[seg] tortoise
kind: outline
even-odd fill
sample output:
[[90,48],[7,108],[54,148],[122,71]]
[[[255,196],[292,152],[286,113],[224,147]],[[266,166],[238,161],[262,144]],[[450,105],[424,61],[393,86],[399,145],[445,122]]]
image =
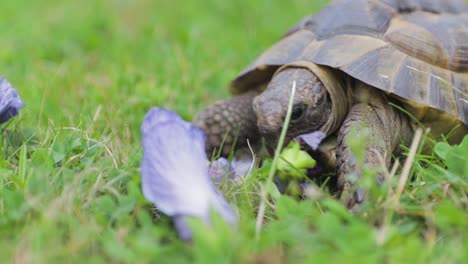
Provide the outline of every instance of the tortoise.
[[365,163],[371,167],[381,168],[383,162],[388,167],[393,156],[402,151],[400,146],[411,142],[415,129],[420,126],[428,127],[433,135],[438,138],[449,133],[449,143],[460,142],[462,137],[468,133],[468,5],[462,0],[432,0],[428,1],[406,0],[342,0],[332,2],[318,13],[303,19],[293,27],[276,43],[231,81],[229,88],[234,97],[210,105],[197,116],[194,122],[207,133],[207,153],[218,147],[224,142],[223,154],[228,154],[237,136],[237,147],[263,138],[270,150],[276,146],[286,113],[294,81],[296,85],[291,120],[287,131],[286,142],[304,133],[322,131],[330,138],[336,137],[336,161],[338,185],[346,204],[351,208],[364,202],[363,192],[353,184],[351,174],[360,174],[348,144],[352,128],[368,130],[368,142],[365,152]]

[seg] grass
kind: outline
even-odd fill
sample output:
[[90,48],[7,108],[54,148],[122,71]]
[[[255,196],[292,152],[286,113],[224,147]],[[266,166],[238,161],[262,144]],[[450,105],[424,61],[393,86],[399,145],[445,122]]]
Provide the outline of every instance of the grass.
[[240,185],[228,183],[221,188],[240,214],[240,225],[233,231],[218,220],[211,230],[195,222],[195,242],[192,246],[179,241],[168,219],[154,211],[141,195],[139,169],[141,152],[139,127],[145,113],[151,106],[158,105],[174,110],[187,119],[211,102],[229,95],[225,87],[230,79],[302,17],[319,9],[326,1],[297,0],[272,2],[268,1],[181,0],[95,1],[1,1],[0,42],[0,71],[18,90],[26,104],[19,117],[1,127],[0,185],[0,258],[3,263],[249,263],[278,263],[286,260],[292,263],[382,263],[460,263],[467,259],[467,168],[459,165],[468,163],[468,143],[453,149],[442,143],[429,154],[416,153],[408,182],[397,206],[387,202],[392,196],[398,177],[381,187],[365,182],[371,190],[371,200],[359,214],[351,214],[325,190],[313,189],[310,198],[298,202],[289,196],[275,197],[265,205],[264,223],[257,239],[255,227],[261,192],[256,171]]

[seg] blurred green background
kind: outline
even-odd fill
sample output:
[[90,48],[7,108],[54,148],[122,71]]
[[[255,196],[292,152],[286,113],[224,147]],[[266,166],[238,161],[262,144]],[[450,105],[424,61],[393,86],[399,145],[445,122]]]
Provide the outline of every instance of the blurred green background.
[[95,1],[64,1],[41,0],[37,1],[3,1],[0,5],[3,15],[0,25],[0,70],[18,89],[27,104],[23,112],[25,123],[44,125],[50,119],[75,125],[92,118],[98,106],[102,104],[101,125],[113,126],[114,131],[129,129],[134,135],[145,110],[154,105],[161,105],[176,110],[188,118],[208,103],[228,95],[226,83],[262,51],[281,37],[286,30],[304,16],[313,12],[326,2],[299,0],[273,3],[269,1],[144,1],[101,0]]

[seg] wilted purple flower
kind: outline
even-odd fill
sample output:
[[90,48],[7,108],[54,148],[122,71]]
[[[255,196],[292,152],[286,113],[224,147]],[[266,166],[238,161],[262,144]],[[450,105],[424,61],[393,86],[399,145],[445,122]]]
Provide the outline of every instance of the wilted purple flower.
[[190,232],[186,229],[180,230],[181,217],[190,216],[200,218],[209,224],[211,209],[217,212],[229,223],[236,223],[236,216],[233,210],[216,188],[208,175],[208,161],[205,154],[205,134],[201,129],[183,120],[176,113],[155,107],[147,113],[141,127],[143,138],[142,142],[143,148],[143,157],[141,167],[143,194],[149,201],[153,202],[160,211],[174,218],[180,235],[184,239],[190,239]]
[[211,179],[218,183],[226,176],[231,176],[234,172],[231,163],[227,158],[221,157],[211,162],[209,166],[208,174]]
[[324,171],[324,167],[319,164],[318,163],[315,167],[307,170],[306,175],[311,179],[312,179],[319,177]]
[[12,86],[4,77],[0,76],[0,124],[7,121],[18,114],[20,109],[24,106],[23,102],[20,98],[16,90]]
[[313,150],[317,150],[320,144],[326,136],[327,135],[323,132],[321,131],[317,131],[311,133],[305,134],[298,136],[299,139],[301,144],[306,144]]
[[219,183],[224,177],[228,176],[233,179],[244,176],[248,173],[252,166],[254,161],[251,159],[234,159],[231,161],[223,157],[222,157],[215,160],[210,164],[209,169],[209,174],[210,178]]
[[244,176],[248,176],[246,174],[251,170],[253,165],[254,165],[254,160],[250,159],[234,159],[231,164],[231,166],[232,166],[236,176],[240,177]]

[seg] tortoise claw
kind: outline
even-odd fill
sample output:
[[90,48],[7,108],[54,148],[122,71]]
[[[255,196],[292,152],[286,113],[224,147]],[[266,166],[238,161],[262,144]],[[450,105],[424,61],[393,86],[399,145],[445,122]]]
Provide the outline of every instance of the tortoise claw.
[[365,190],[362,188],[358,188],[354,193],[354,198],[356,202],[360,203],[360,204],[364,202],[365,198]]
[[352,212],[356,212],[361,208],[362,204],[366,201],[367,197],[367,196],[366,192],[364,188],[360,187],[355,188],[355,186],[349,182],[345,182],[341,190],[341,195],[340,195],[342,203]]

